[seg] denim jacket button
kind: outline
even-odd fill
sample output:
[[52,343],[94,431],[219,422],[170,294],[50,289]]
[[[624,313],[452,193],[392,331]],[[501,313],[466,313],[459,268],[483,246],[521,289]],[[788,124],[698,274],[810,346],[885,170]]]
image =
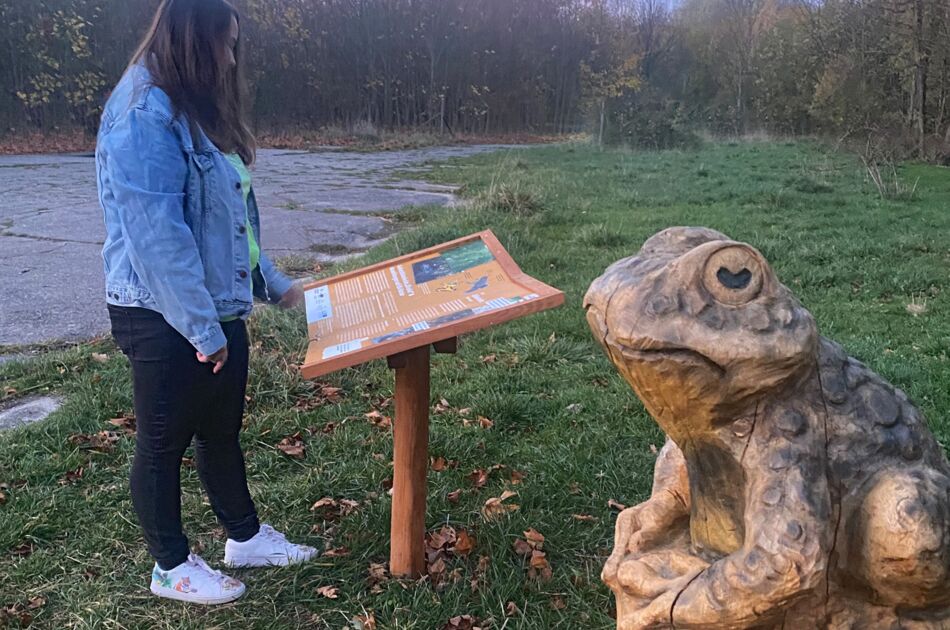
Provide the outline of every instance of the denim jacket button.
[[242,187],[241,183],[240,182],[236,182],[235,184],[235,188],[237,189],[241,189]]
[[247,277],[247,272],[243,270],[240,270],[238,276],[243,279]]
[[242,225],[242,226],[239,227],[238,230],[240,234],[244,234],[246,231],[246,227]]

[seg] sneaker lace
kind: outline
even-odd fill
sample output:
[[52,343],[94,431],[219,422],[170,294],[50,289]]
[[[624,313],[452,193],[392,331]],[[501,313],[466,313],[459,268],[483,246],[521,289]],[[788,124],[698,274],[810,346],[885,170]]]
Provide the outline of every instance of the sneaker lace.
[[188,558],[187,564],[204,572],[210,575],[212,579],[219,583],[223,583],[230,579],[229,576],[225,575],[220,571],[212,569],[201,557],[195,554],[190,554]]

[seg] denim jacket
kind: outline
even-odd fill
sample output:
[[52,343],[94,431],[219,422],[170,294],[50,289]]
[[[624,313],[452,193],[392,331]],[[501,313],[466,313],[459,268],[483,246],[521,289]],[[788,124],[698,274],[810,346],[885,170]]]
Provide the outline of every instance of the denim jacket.
[[107,234],[102,252],[106,281],[106,297],[108,304],[148,308],[158,312],[202,354],[211,354],[227,344],[219,320],[231,317],[246,318],[250,313],[254,296],[275,304],[293,283],[262,252],[258,267],[249,270],[249,250],[245,224],[249,221],[257,240],[261,244],[259,213],[252,191],[245,206],[238,172],[200,129],[193,139],[186,119],[175,115],[170,99],[162,90],[151,85],[148,70],[136,64],[122,77],[105,106],[97,139],[96,160],[99,193]]

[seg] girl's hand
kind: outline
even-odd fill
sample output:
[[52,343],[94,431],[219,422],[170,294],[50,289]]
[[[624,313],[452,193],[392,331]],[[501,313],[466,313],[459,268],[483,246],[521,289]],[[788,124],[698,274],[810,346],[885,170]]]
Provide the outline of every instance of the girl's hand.
[[302,286],[299,282],[295,282],[284,294],[278,303],[278,306],[283,309],[291,309],[299,306],[303,303],[304,294]]
[[216,374],[222,369],[228,358],[228,348],[227,345],[215,352],[211,355],[205,355],[199,352],[196,352],[197,360],[202,363],[214,363],[213,373]]

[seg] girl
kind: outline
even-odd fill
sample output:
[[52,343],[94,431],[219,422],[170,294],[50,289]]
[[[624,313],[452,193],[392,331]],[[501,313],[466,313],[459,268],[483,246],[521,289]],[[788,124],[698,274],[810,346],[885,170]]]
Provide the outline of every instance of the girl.
[[255,143],[244,114],[239,16],[226,0],[163,0],[147,35],[105,107],[97,143],[97,175],[107,234],[103,250],[107,299],[114,339],[131,362],[138,432],[130,479],[132,499],[150,554],[156,559],[150,589],[157,596],[205,604],[233,602],[244,593],[245,585],[212,569],[190,550],[181,526],[180,468],[184,451],[194,438],[197,469],[215,514],[227,532],[224,563],[232,568],[282,565],[309,560],[318,553],[314,548],[292,544],[267,524],[260,524],[247,485],[244,460],[239,442],[248,366],[248,343],[245,320],[251,312],[253,296],[289,309],[301,302],[302,290],[276,269],[261,249],[259,217],[247,167],[254,161]]

